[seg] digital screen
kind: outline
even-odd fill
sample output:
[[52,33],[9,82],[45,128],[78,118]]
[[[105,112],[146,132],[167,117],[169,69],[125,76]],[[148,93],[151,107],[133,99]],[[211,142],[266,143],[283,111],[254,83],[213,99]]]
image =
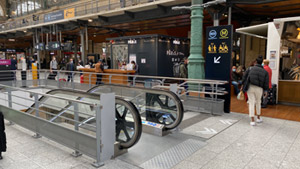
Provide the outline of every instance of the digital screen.
[[60,42],[49,42],[48,45],[48,50],[61,50],[61,46]]

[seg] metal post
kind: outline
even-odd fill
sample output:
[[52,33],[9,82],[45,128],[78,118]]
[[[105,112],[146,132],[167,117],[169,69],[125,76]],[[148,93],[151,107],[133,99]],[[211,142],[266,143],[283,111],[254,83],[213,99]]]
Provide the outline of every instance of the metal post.
[[[86,63],[85,54],[86,53],[85,50],[85,44],[86,46],[85,41],[85,35],[84,37],[85,30],[83,29],[81,30],[80,31],[81,45],[81,59],[84,63],[85,64]],[[76,57],[77,55],[77,51],[75,55]]]
[[60,71],[58,71],[57,74],[57,79],[58,77],[57,83],[57,87],[60,88],[60,79],[59,81],[60,77]]
[[[73,103],[74,109],[74,122],[75,120],[74,125],[74,129],[77,131],[79,131],[79,117],[78,112],[79,114],[78,107],[78,103],[73,102],[75,103]],[[82,154],[76,150],[79,149],[79,146],[76,142],[75,148],[76,146],[76,149],[73,153],[72,151],[72,156],[77,157],[81,156]]]
[[92,74],[89,74],[89,88],[91,88],[91,78]]
[[72,71],[71,76],[71,80],[70,78],[71,82],[72,88],[74,90],[75,89],[74,78],[74,73]]
[[[8,96],[8,104],[9,108],[12,108],[12,93],[10,88],[6,88],[6,89]],[[11,121],[10,120],[8,125],[12,125],[15,124]]]
[[219,13],[217,12],[216,11],[213,15],[213,26],[219,26]]
[[136,76],[134,76],[133,79],[133,86],[135,86],[136,82]]
[[97,152],[97,156],[96,163],[95,161],[92,165],[97,168],[98,168],[104,165],[103,161],[102,163],[101,160],[101,155],[100,157],[101,153],[101,109],[100,105],[95,105],[96,117],[96,138]]
[[188,74],[189,78],[196,79],[204,79],[205,72],[204,71],[204,59],[202,55],[202,29],[203,23],[202,25],[203,19],[203,9],[204,8],[199,5],[203,4],[203,0],[192,0],[191,15],[191,37],[190,52],[188,68]]
[[113,83],[112,82],[112,75],[109,75],[109,84]]
[[228,25],[231,25],[232,13],[232,9],[231,5],[228,9]]
[[[35,116],[38,117],[39,117],[39,101],[38,94],[34,93],[33,92],[35,107]],[[41,138],[41,135],[37,132],[39,132],[39,128],[36,128],[36,132],[33,136],[33,138]]]

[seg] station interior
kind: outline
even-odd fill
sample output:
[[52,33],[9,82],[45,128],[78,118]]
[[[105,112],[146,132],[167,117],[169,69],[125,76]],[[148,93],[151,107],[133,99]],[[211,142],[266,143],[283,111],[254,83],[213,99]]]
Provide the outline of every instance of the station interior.
[[[300,169],[299,157],[300,153],[300,0],[113,0],[0,0],[0,169],[92,169],[96,168],[115,169],[290,169]],[[266,74],[264,84],[268,89],[259,86],[260,94],[255,96],[255,117],[251,116],[252,97],[251,93],[254,85],[251,81],[253,70],[258,67]],[[250,87],[245,89],[246,83],[250,83]]]

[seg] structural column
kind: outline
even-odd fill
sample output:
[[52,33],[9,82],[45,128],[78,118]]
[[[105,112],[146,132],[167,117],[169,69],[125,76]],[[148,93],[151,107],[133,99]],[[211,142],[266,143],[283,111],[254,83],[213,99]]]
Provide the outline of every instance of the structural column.
[[203,0],[192,0],[191,15],[191,37],[190,52],[188,68],[188,75],[190,79],[203,79],[205,78],[204,65],[204,61],[205,63],[202,53],[202,41],[203,41],[202,37],[203,33],[202,34],[202,29],[203,23],[202,25],[203,19],[203,7],[199,6],[203,3]]
[[[86,63],[86,49],[85,44],[86,46],[85,39],[85,29],[83,29],[80,31],[81,45],[81,60],[82,60],[85,65]],[[77,58],[77,53],[75,55]]]

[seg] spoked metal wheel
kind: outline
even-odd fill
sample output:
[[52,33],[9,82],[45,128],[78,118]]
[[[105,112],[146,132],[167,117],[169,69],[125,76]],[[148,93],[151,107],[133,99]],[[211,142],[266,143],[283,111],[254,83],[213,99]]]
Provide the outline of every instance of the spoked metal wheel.
[[142,127],[140,114],[139,113],[135,106],[130,102],[124,101],[125,100],[116,99],[116,141],[120,142],[120,148],[127,148],[131,147],[139,141],[142,131]]
[[181,123],[183,116],[183,109],[182,104],[178,105],[174,104],[177,103],[172,99],[165,95],[153,94],[149,94],[147,99],[147,103],[148,109],[146,115],[147,120],[165,125],[166,129],[172,129],[176,127]]

